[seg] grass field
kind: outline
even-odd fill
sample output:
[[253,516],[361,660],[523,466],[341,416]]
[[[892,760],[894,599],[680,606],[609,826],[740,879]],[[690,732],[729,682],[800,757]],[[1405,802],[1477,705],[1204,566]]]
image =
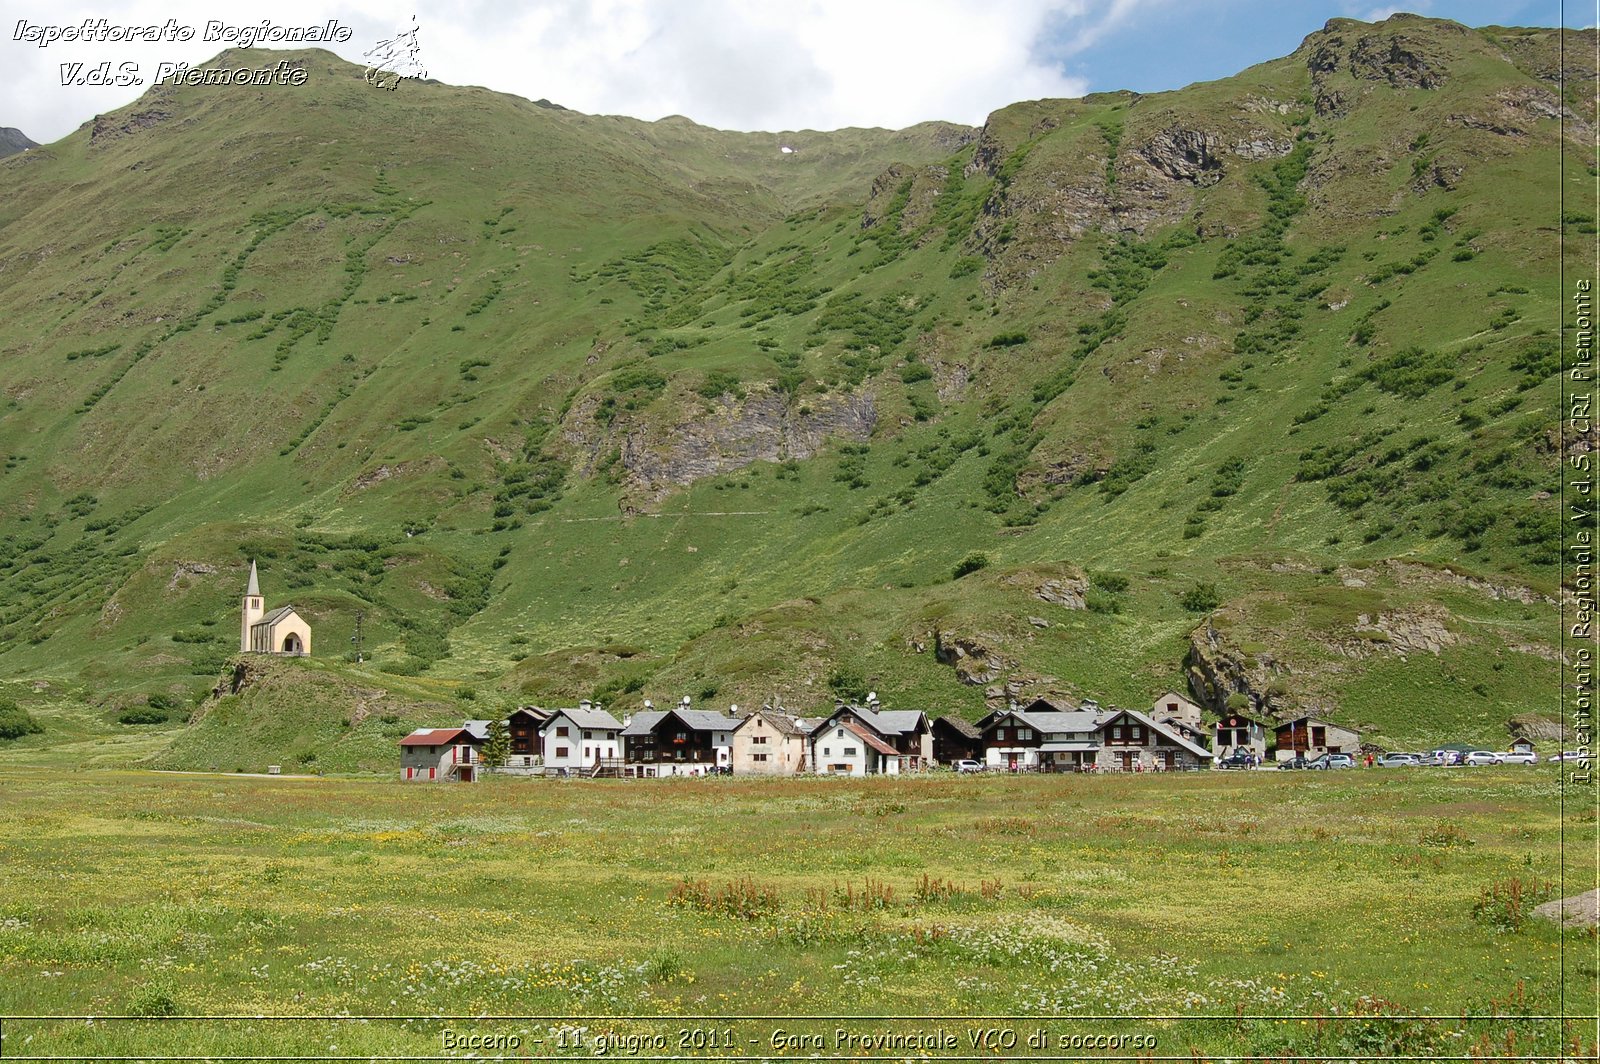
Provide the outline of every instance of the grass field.
[[[6,1019],[5,1056],[56,1055],[440,1054],[444,1029],[546,1039],[510,1053],[593,1053],[596,1037],[674,1035],[679,1025],[615,1016],[927,1016],[966,1039],[959,1017],[1002,1016],[1015,1031],[1144,1033],[1159,1038],[1156,1055],[1519,1055],[1594,1052],[1593,1025],[1529,1017],[1595,1013],[1595,936],[1523,918],[1545,882],[1574,894],[1595,885],[1593,791],[1574,787],[1563,802],[1556,767],[1281,774],[1196,773],[1156,777],[600,782],[494,781],[475,787],[413,787],[381,780],[291,779],[67,769],[44,755],[0,770],[0,1016],[133,1016],[122,1020]],[[769,1019],[706,1024],[738,1042],[689,1050],[774,1055]],[[189,1020],[257,1016],[434,1016],[410,1020]],[[1221,1017],[1217,1020],[1064,1021],[1062,1015]],[[906,1032],[932,1030],[932,1019],[864,1027]],[[832,1032],[836,1023],[792,1020],[786,1030]]]

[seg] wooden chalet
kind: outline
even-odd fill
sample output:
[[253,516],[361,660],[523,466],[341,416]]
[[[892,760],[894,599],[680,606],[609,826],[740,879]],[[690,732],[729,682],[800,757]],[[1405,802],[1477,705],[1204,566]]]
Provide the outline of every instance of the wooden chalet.
[[1313,759],[1327,753],[1345,753],[1354,757],[1360,755],[1360,738],[1358,733],[1318,718],[1303,716],[1275,726],[1275,758],[1280,761],[1289,760],[1298,755]]
[[622,728],[623,756],[635,775],[704,775],[719,772],[731,766],[732,733],[742,721],[719,713],[694,709],[686,696],[680,704],[665,712],[652,709],[631,716]]
[[936,763],[948,765],[960,760],[981,760],[983,756],[983,733],[975,724],[955,715],[945,715],[933,720],[930,726],[933,742],[933,756]]

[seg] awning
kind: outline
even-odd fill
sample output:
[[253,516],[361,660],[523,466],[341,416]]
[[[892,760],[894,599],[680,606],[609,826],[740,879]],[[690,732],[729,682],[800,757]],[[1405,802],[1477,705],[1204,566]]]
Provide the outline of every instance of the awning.
[[1042,752],[1097,752],[1101,749],[1100,745],[1089,742],[1080,741],[1070,742],[1049,742],[1041,744],[1038,749]]

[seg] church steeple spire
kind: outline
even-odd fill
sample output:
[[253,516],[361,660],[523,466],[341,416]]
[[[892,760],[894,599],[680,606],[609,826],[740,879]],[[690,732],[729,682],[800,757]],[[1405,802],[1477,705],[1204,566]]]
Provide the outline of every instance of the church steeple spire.
[[246,592],[246,596],[260,596],[256,563],[254,559],[252,559]]

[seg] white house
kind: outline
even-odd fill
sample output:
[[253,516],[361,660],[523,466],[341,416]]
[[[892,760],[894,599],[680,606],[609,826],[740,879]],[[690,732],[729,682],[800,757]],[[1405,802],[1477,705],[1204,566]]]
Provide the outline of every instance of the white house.
[[741,722],[740,717],[693,709],[686,695],[680,704],[667,711],[654,710],[646,700],[646,711],[631,716],[622,728],[621,734],[626,759],[635,774],[644,776],[703,775],[731,770],[733,732]]
[[585,700],[576,708],[564,708],[553,711],[540,730],[544,768],[575,770],[592,768],[603,761],[618,761],[621,757],[621,733],[624,725],[599,706]]

